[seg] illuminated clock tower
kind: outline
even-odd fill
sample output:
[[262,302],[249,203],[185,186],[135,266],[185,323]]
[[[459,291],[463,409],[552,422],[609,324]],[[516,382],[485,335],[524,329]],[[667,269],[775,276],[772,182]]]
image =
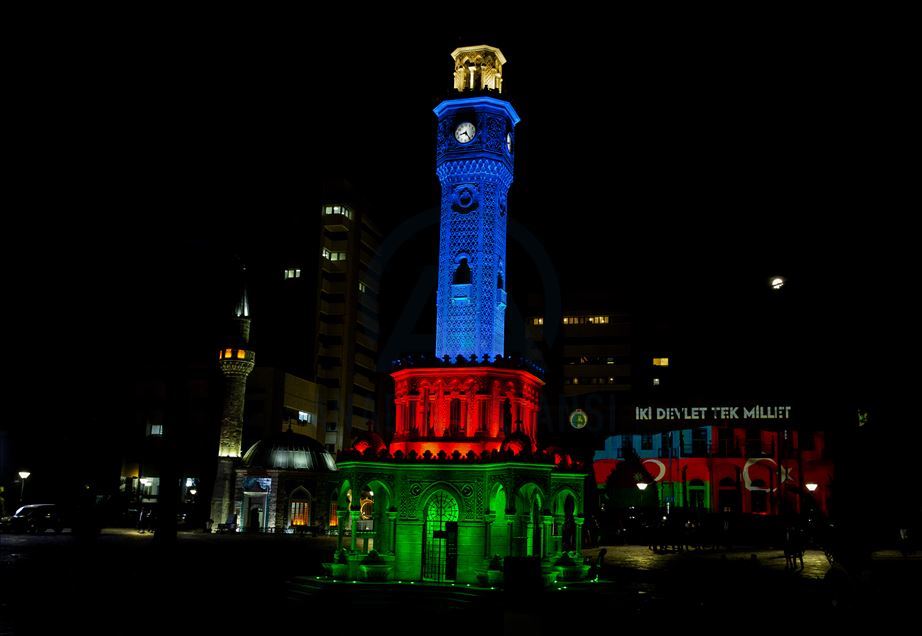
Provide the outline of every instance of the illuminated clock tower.
[[501,51],[495,47],[483,45],[459,48],[452,53],[455,64],[454,85],[459,97],[442,101],[435,110],[438,121],[436,172],[441,185],[441,211],[436,336],[436,356],[441,358],[447,355],[453,362],[457,356],[493,359],[504,354],[504,326],[506,303],[506,248],[507,194],[513,178],[514,128],[520,118],[510,103],[498,98],[502,91],[502,67],[506,60]]
[[[487,45],[458,48],[453,53],[455,95],[436,106],[437,127],[436,168],[442,189],[435,357],[409,357],[396,362],[393,370],[395,414],[393,435],[389,443],[373,431],[361,436],[336,459],[342,478],[335,505],[339,552],[336,563],[329,563],[331,576],[346,580],[387,578],[405,581],[449,581],[494,586],[502,557],[537,556],[551,572],[565,551],[580,551],[584,501],[584,471],[563,450],[539,448],[537,434],[539,405],[542,388],[541,371],[527,360],[505,354],[507,193],[513,180],[514,128],[520,119],[512,106],[501,98],[503,55],[499,49]],[[562,572],[568,579],[584,577],[588,566],[577,565]],[[370,541],[378,555],[366,555]]]

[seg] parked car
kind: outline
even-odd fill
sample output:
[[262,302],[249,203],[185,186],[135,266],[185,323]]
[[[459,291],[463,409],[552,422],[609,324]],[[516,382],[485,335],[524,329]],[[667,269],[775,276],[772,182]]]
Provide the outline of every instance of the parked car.
[[31,533],[45,532],[50,529],[59,534],[63,529],[63,521],[58,506],[54,504],[31,504],[20,507],[10,519],[10,528],[12,532],[20,533],[24,532]]

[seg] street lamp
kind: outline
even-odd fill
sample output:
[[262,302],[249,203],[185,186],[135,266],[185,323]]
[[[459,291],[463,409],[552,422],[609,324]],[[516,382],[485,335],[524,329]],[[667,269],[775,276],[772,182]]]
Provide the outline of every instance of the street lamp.
[[772,289],[777,291],[783,288],[786,282],[785,278],[781,276],[772,276],[769,282]]
[[818,483],[806,483],[806,487],[808,491],[812,493],[812,492],[816,491],[818,487]]
[[648,486],[648,484],[644,482],[638,482],[636,485],[638,489],[642,492],[645,491]]
[[22,505],[24,501],[24,491],[25,483],[28,478],[31,474],[29,471],[20,471],[18,474],[20,478],[21,484],[21,488],[20,505]]

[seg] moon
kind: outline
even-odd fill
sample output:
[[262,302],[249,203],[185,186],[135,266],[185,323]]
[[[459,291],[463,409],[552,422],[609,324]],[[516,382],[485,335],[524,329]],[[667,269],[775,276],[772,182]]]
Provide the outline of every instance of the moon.
[[[776,464],[776,462],[771,458],[763,457],[765,458],[751,458],[747,460],[742,470],[742,474],[746,490],[752,491],[752,481],[749,474],[750,467],[761,461],[767,461]],[[776,488],[766,488],[756,487],[756,490],[763,491],[769,491],[773,492]]]
[[641,462],[644,464],[649,463],[653,463],[658,466],[660,471],[658,475],[654,477],[654,481],[658,482],[664,477],[666,472],[666,468],[664,464],[660,461],[655,459],[648,459]]

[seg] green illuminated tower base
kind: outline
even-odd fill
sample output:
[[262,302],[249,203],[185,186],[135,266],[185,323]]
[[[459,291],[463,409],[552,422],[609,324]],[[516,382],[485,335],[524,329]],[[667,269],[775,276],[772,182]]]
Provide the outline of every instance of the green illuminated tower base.
[[545,463],[519,456],[509,458],[497,457],[472,461],[433,458],[428,460],[358,459],[338,462],[344,478],[339,494],[338,509],[339,545],[352,553],[350,577],[361,578],[360,567],[367,551],[374,549],[395,566],[389,574],[394,580],[455,581],[462,583],[484,583],[483,576],[493,556],[535,556],[553,564],[565,549],[580,551],[585,474],[563,470],[551,461]]

